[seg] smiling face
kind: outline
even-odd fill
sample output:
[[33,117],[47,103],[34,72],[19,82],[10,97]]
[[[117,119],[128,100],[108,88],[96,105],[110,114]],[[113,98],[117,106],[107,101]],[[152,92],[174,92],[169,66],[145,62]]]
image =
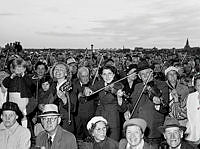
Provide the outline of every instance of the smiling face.
[[167,142],[170,147],[175,148],[179,146],[181,142],[181,138],[183,137],[183,131],[179,129],[181,128],[177,127],[169,127],[171,128],[166,128],[164,134],[164,136]]
[[59,65],[56,65],[54,69],[53,74],[56,79],[60,79],[65,78],[65,77],[67,74],[66,66],[62,64],[57,64]]
[[178,82],[177,81],[177,72],[172,70],[173,71],[169,71],[167,74],[167,77],[169,81],[169,82],[174,83]]
[[139,145],[143,138],[143,134],[141,129],[140,127],[136,125],[131,125],[133,126],[127,126],[126,131],[126,138],[129,144],[134,147],[138,145]]
[[102,77],[105,82],[107,83],[111,83],[113,81],[115,74],[109,69],[104,69],[102,73]]

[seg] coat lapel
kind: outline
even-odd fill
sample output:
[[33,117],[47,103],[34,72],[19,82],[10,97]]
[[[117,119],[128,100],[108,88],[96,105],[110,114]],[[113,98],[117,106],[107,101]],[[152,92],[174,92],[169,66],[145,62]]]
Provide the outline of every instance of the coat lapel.
[[60,148],[59,145],[60,147],[60,143],[62,136],[62,129],[59,125],[54,139],[53,141],[52,148],[53,149],[59,149]]

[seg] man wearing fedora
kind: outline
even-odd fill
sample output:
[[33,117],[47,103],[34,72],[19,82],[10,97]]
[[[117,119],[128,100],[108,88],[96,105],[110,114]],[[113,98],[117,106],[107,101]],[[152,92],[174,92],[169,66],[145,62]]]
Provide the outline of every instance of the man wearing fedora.
[[65,130],[60,126],[59,125],[61,121],[61,119],[60,115],[58,111],[58,107],[54,104],[46,104],[44,107],[42,114],[38,116],[41,118],[41,122],[43,127],[45,131],[43,131],[37,136],[36,141],[36,146],[39,147],[45,147],[45,149],[77,149],[77,145],[75,137],[73,134]]
[[17,120],[22,121],[20,120],[23,116],[23,115],[19,108],[17,104],[12,102],[5,102],[2,107],[1,112],[1,116],[2,122],[0,125],[0,148],[5,149],[29,149],[31,144],[30,140],[31,136],[29,129],[21,126],[17,121]]
[[141,118],[145,120],[147,124],[147,129],[144,136],[145,141],[149,143],[150,144],[152,149],[156,149],[158,148],[158,144],[160,143],[162,139],[161,140],[162,134],[156,129],[162,124],[164,123],[165,117],[168,113],[168,98],[169,96],[167,83],[163,81],[155,80],[153,76],[153,70],[150,66],[146,60],[141,60],[138,64],[138,73],[139,77],[142,81],[142,83],[138,83],[135,87],[133,92],[130,97],[131,97],[131,102],[127,104],[123,101],[121,105],[120,106],[123,111],[125,111],[124,116],[126,120],[131,118],[132,117],[137,117]]
[[144,138],[144,133],[147,125],[145,120],[144,120],[140,118],[134,118],[127,120],[123,125],[123,127],[126,139],[121,139],[119,145],[119,149],[150,149],[150,145],[146,142],[144,141],[143,136]]
[[167,148],[172,149],[193,149],[193,146],[192,146],[188,143],[184,141],[183,140],[184,133],[186,129],[186,127],[180,125],[179,121],[174,118],[167,117],[165,121],[163,126],[161,126],[158,128],[161,133],[163,133],[165,139],[167,144],[163,143],[160,146],[161,149],[163,148],[163,149]]

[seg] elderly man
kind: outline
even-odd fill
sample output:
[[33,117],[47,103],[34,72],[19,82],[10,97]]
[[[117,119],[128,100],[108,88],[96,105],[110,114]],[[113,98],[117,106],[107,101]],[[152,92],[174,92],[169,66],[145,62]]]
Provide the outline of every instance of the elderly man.
[[19,119],[23,117],[23,115],[19,108],[17,104],[12,102],[5,102],[2,107],[1,112],[1,116],[2,122],[0,125],[0,148],[5,149],[16,149],[14,148],[21,149],[29,149],[31,144],[30,142],[30,138],[31,136],[30,131],[26,128],[21,126],[17,121],[17,119]]
[[186,110],[186,100],[189,93],[189,91],[188,87],[180,83],[178,79],[179,75],[177,67],[171,66],[165,70],[165,75],[167,79],[167,81],[166,82],[169,88],[169,105],[170,109],[169,112],[169,116],[174,118],[177,119],[182,126],[186,126],[187,119]]
[[163,147],[163,149],[167,148],[172,149],[193,149],[193,147],[189,144],[188,143],[183,141],[183,135],[186,129],[186,127],[180,125],[180,124],[177,119],[171,118],[166,118],[165,123],[164,121],[164,125],[159,127],[160,132],[163,133],[165,139],[167,144],[162,143],[160,147],[162,149]]
[[125,133],[126,139],[121,139],[120,143],[119,144],[119,149],[149,149],[150,147],[148,143],[144,141],[143,136],[144,138],[144,133],[147,125],[145,120],[138,118],[133,118],[128,120],[123,124],[123,128]]
[[[137,117],[144,119],[147,123],[148,131],[149,132],[145,134],[145,141],[146,141],[150,144],[152,149],[157,149],[158,145],[161,141],[161,134],[157,129],[157,127],[161,125],[164,121],[165,117],[168,113],[168,87],[166,83],[167,82],[155,80],[153,76],[153,71],[152,69],[149,65],[145,59],[138,64],[139,74],[139,76],[142,81],[142,83],[140,83],[136,84],[135,88],[131,96],[131,103],[125,106],[124,101],[121,103],[118,101],[119,104],[124,111],[125,108],[126,112],[125,111],[124,116],[126,120],[131,118],[132,117],[130,116]],[[118,100],[120,99],[119,97]]]
[[92,84],[90,78],[90,73],[88,68],[86,67],[80,67],[78,70],[77,76],[78,78],[74,80],[73,89],[75,92],[78,98],[78,107],[75,118],[76,126],[76,136],[78,140],[82,140],[86,138],[89,135],[87,130],[86,127],[87,123],[94,115],[95,110],[94,101],[95,97],[93,96],[87,97],[83,96],[83,92],[85,87],[87,87]]
[[41,118],[41,122],[45,131],[42,132],[37,136],[36,141],[36,146],[39,147],[49,149],[77,149],[77,145],[75,137],[73,134],[65,130],[59,126],[61,119],[60,115],[58,112],[58,108],[56,105],[52,104],[46,104],[42,113],[42,114],[38,116]]

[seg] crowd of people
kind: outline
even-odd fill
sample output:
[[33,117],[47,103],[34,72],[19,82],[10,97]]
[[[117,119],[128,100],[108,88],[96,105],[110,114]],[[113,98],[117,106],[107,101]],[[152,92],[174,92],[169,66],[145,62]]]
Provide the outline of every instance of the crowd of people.
[[53,149],[159,149],[188,149],[199,148],[200,138],[200,131],[199,127],[200,121],[200,57],[193,57],[188,54],[159,52],[146,54],[142,53],[92,52],[70,52],[56,53],[49,50],[47,54],[35,52],[36,53],[24,52],[22,51],[13,53],[4,53],[1,66],[3,66],[0,75],[1,88],[0,89],[0,109],[1,114],[0,135],[0,143],[6,149],[26,149],[30,148]]

